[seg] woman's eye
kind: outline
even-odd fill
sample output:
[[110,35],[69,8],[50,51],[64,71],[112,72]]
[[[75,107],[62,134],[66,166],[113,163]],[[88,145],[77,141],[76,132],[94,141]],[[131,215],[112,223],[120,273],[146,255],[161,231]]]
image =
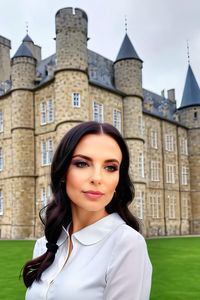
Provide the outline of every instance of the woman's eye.
[[107,166],[106,165],[106,169],[110,172],[114,172],[118,170],[119,169],[115,166],[111,165]]
[[74,165],[80,168],[82,168],[86,166],[88,166],[87,162],[81,161],[77,161],[73,163]]

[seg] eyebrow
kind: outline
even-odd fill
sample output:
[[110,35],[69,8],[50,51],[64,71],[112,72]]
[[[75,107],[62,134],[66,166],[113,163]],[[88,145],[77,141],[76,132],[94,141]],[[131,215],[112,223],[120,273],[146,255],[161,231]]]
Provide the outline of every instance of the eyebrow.
[[[80,157],[89,161],[91,161],[93,160],[89,157],[81,154],[77,154],[77,155],[72,156],[72,159],[78,157]],[[118,160],[116,159],[108,159],[104,161],[107,162],[115,162],[119,164],[120,164]]]

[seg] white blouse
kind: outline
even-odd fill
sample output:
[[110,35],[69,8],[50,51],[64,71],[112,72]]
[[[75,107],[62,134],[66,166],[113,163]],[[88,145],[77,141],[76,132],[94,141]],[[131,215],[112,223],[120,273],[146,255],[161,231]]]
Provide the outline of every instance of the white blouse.
[[[65,264],[69,249],[69,223],[67,230],[63,228],[62,232],[57,242],[58,248],[53,264],[43,272],[39,282],[35,281],[27,290],[25,299],[28,300],[124,300],[148,300],[150,295],[152,268],[149,258],[145,241],[141,234],[126,224],[122,218],[117,213],[113,213],[71,235],[73,248],[67,263]],[[46,250],[46,239],[42,236],[36,243],[33,256],[34,258],[43,254]]]

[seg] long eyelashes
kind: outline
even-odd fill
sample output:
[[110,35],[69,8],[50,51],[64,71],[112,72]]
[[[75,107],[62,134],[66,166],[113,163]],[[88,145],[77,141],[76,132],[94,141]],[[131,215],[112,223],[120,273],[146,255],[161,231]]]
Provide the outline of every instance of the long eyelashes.
[[[79,168],[89,167],[89,164],[87,162],[83,161],[76,161],[72,162],[72,164]],[[118,169],[119,168],[114,165],[108,165],[104,167],[108,172],[114,172],[118,170]]]
[[76,161],[72,163],[74,164],[72,165],[78,166],[76,167],[82,168],[88,166],[88,163],[84,161]]
[[110,165],[105,167],[109,172],[114,172],[118,170],[118,168],[117,167],[113,165]]

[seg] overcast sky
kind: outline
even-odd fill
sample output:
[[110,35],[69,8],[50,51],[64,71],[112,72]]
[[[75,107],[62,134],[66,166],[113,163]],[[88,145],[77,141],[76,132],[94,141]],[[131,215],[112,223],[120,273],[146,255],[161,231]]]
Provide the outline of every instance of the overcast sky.
[[0,35],[9,38],[12,43],[11,57],[15,53],[26,33],[26,22],[28,22],[29,34],[34,43],[42,47],[42,58],[45,58],[55,52],[55,17],[57,10],[64,7],[78,7],[84,10],[88,16],[88,35],[90,39],[88,43],[88,48],[110,59],[115,60],[125,34],[125,14],[128,21],[128,34],[138,54],[143,61],[143,87],[159,94],[161,90],[175,88],[176,92],[177,106],[179,106],[182,96],[188,64],[187,57],[187,40],[189,40],[190,50],[190,63],[199,84],[200,81],[200,0],[86,0],[1,0],[0,15]]

